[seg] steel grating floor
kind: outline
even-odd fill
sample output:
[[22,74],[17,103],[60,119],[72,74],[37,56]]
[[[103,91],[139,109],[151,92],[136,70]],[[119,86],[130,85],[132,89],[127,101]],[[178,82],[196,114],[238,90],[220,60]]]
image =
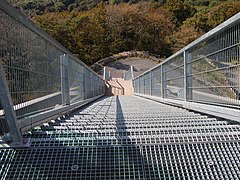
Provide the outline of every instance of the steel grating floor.
[[121,96],[117,97],[109,97],[100,99],[92,104],[69,115],[52,121],[23,134],[24,137],[31,139],[29,148],[20,148],[16,149],[6,148],[0,148],[0,178],[5,179],[77,179],[94,180],[109,179],[113,180],[136,179],[197,179],[201,180],[209,179],[213,180],[218,179],[240,179],[240,125],[236,124],[232,124],[179,108],[132,96]]

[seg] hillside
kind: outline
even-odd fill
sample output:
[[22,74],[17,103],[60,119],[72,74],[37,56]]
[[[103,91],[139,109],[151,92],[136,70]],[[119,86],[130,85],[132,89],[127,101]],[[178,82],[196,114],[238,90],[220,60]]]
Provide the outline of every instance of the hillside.
[[[84,11],[89,10],[96,6],[98,3],[102,2],[105,4],[117,4],[124,3],[135,4],[141,2],[154,2],[155,6],[162,6],[167,3],[168,3],[169,0],[148,0],[144,1],[140,0],[8,0],[10,3],[16,7],[21,9],[25,14],[30,15],[41,15],[47,12],[52,12],[73,11]],[[235,1],[233,0],[177,0],[187,4],[197,7],[197,9],[201,9],[204,7],[212,7],[220,3],[227,1]]]
[[157,65],[157,63],[147,58],[134,57],[130,57],[132,58],[120,59],[114,62],[112,62],[106,65],[107,69],[111,72],[111,77],[114,78],[121,78],[123,75],[124,70],[125,72],[129,70],[131,65],[132,66],[134,67],[133,70],[134,77],[136,77],[149,69]]
[[19,8],[23,11],[24,14],[32,16],[35,15],[41,15],[47,12],[57,12],[77,10],[81,11],[88,10],[89,10],[96,6],[100,1],[101,0],[10,0],[8,1],[16,7]]
[[19,8],[26,14],[31,16],[32,20],[87,64],[90,65],[105,57],[107,57],[120,52],[133,50],[148,51],[155,54],[159,54],[163,58],[168,56],[180,49],[200,36],[240,11],[240,1],[236,0],[218,0],[214,1],[200,0],[165,0],[138,2],[138,0],[112,0],[108,1],[90,0],[30,0],[8,0],[15,6]]
[[109,57],[104,58],[90,66],[97,73],[102,76],[103,74],[103,67],[107,67],[107,68],[111,73],[112,78],[120,78],[123,76],[123,72],[125,72],[129,70],[132,65],[133,67],[133,71],[134,77],[135,77],[141,74],[147,70],[155,66],[159,63],[163,61],[163,59],[161,59],[145,51],[130,51],[128,52],[122,52]]

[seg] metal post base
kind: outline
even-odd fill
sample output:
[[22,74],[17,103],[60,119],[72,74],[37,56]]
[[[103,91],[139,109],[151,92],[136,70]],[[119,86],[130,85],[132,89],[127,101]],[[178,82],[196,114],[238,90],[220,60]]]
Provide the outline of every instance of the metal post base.
[[0,144],[0,148],[1,148],[5,147],[4,148],[8,147],[15,148],[25,148],[30,147],[30,142],[31,138],[23,138],[21,142],[12,142],[12,139],[9,133],[7,134],[5,134],[2,138],[2,144]]

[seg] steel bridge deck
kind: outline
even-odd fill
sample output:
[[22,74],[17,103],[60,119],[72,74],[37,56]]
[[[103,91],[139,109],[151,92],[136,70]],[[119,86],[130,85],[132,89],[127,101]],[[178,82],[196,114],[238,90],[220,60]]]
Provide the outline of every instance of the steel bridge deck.
[[131,179],[197,179],[201,180],[206,179],[240,179],[240,125],[221,120],[203,115],[180,108],[132,96],[121,96],[117,97],[105,97],[67,116],[52,121],[23,134],[24,138],[30,138],[30,148],[0,148],[0,178],[5,179],[82,179],[88,180],[93,179],[97,180],[106,179],[116,180]]

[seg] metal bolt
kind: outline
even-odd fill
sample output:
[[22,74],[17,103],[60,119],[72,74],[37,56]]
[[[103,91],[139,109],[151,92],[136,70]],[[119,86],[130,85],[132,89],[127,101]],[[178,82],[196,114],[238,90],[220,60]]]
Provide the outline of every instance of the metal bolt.
[[207,163],[209,166],[213,166],[214,164],[215,163],[211,160],[208,160]]
[[79,167],[78,165],[72,165],[71,168],[72,171],[77,171]]

